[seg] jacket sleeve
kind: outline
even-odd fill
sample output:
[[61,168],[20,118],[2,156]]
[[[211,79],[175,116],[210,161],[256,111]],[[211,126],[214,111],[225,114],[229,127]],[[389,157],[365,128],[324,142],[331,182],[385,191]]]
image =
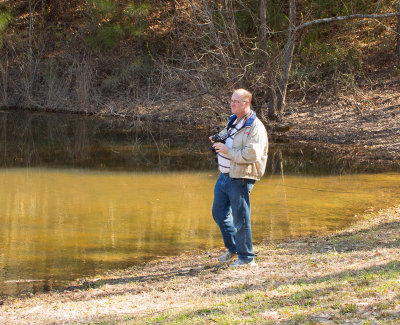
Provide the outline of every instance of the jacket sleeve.
[[228,154],[229,158],[233,161],[238,164],[249,164],[254,163],[262,158],[263,153],[267,143],[267,137],[265,129],[260,127],[256,125],[255,127],[251,129],[243,148],[237,148],[233,147],[228,150]]
[[218,133],[219,134],[221,138],[226,138],[227,134],[228,134],[228,130],[226,126],[223,130]]

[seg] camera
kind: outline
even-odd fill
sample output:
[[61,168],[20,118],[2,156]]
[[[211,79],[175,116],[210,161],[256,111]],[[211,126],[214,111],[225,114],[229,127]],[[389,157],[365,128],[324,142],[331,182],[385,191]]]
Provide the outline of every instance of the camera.
[[[212,143],[217,143],[219,142],[225,144],[226,138],[222,138],[219,134],[216,134],[212,136],[211,139],[214,142]],[[210,149],[213,153],[216,153],[215,149],[211,144]]]

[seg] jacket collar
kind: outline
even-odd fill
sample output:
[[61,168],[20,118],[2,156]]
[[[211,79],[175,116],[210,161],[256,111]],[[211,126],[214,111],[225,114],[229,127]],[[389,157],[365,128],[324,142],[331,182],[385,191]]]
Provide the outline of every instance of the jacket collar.
[[[256,113],[254,111],[250,111],[252,112],[250,116],[246,121],[243,127],[248,127],[252,125],[256,118]],[[234,114],[232,115],[231,115],[229,120],[227,128],[229,129],[232,125],[233,123],[237,118],[238,117]]]

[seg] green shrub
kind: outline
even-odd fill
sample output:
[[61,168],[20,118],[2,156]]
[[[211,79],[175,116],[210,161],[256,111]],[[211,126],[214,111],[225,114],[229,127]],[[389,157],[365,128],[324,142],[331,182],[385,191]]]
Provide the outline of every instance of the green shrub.
[[343,0],[339,1],[335,0],[309,0],[307,7],[310,11],[314,12],[315,17],[321,18],[335,16],[348,15],[358,13],[362,13],[375,12],[378,10],[385,10],[387,5],[391,1],[373,0]]
[[96,15],[101,16],[99,17],[104,18],[107,16],[114,16],[117,12],[118,11],[117,4],[112,0],[90,0],[89,2],[92,8]]
[[12,19],[12,17],[10,13],[6,11],[0,11],[0,47],[2,46],[4,35],[6,31],[8,26]]
[[86,40],[87,44],[93,48],[99,48],[112,49],[118,46],[120,40],[126,35],[125,31],[121,25],[117,23],[107,23],[109,24],[104,24],[98,27],[97,31],[96,31],[95,35],[87,37]]
[[139,16],[147,16],[149,13],[150,9],[150,5],[147,3],[137,4],[134,2],[132,2],[125,7],[125,14],[133,18],[135,18]]
[[293,80],[302,88],[306,89],[312,86],[319,88],[327,86],[332,86],[340,88],[345,86],[345,88],[354,86],[355,81],[361,73],[362,63],[361,56],[362,58],[361,49],[348,46],[344,43],[336,42],[328,39],[324,41],[325,37],[320,37],[321,34],[326,32],[326,30],[321,30],[319,26],[312,31],[302,40],[297,49],[294,58],[294,65],[292,71]]
[[150,9],[150,5],[144,1],[142,4],[136,4],[134,1],[124,5],[114,0],[91,0],[89,1],[92,11],[92,18],[94,22],[92,31],[90,35],[86,37],[86,42],[90,47],[100,49],[113,49],[117,47],[122,39],[131,36],[143,38],[143,30],[147,27],[146,18]]

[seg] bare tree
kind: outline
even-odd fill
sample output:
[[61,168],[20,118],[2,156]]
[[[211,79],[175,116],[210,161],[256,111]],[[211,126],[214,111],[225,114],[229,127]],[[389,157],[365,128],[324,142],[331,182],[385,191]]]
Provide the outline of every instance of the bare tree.
[[[203,30],[203,36],[193,35],[197,39],[208,39],[208,44],[202,44],[203,53],[197,61],[203,63],[205,70],[212,60],[220,67],[220,76],[225,73],[224,77],[229,87],[234,87],[244,85],[249,87],[255,92],[255,108],[263,116],[265,112],[271,120],[279,120],[284,112],[285,104],[295,48],[299,31],[316,24],[355,19],[373,19],[398,16],[400,13],[370,14],[359,14],[319,19],[296,25],[297,9],[297,0],[288,0],[288,27],[284,45],[280,49],[282,37],[278,37],[270,30],[267,20],[267,14],[268,0],[259,0],[258,5],[258,20],[253,21],[258,29],[258,38],[255,43],[259,45],[249,49],[249,44],[254,44],[254,39],[249,41],[244,34],[239,32],[235,16],[241,16],[246,10],[251,11],[246,7],[248,2],[241,0],[221,0],[217,1],[203,0],[199,2],[192,0],[186,0],[194,8],[198,18],[196,28],[194,33],[199,31],[198,26],[204,26],[208,28]],[[277,43],[270,48],[268,44],[272,41]]]
[[394,13],[376,14],[356,14],[345,16],[337,16],[328,18],[318,19],[304,23],[300,25],[296,26],[295,31],[296,32],[312,25],[323,23],[328,23],[336,21],[342,21],[354,19],[373,19],[382,18],[395,17],[400,15],[400,11]]
[[[266,4],[266,0],[260,0],[259,11],[260,27],[259,40],[260,48],[262,52],[262,65],[266,81],[264,86],[258,91],[256,90],[255,98],[258,108],[258,113],[265,119],[263,106],[269,107],[267,114],[270,118],[275,119],[278,117],[277,106],[276,79],[274,74],[272,72],[272,68],[271,59],[267,44],[268,40],[268,33],[270,32],[269,28],[267,24],[267,17],[266,12],[267,8]],[[266,102],[266,98],[269,98],[269,104],[265,104]],[[260,97],[260,99],[256,99]]]
[[293,59],[293,55],[295,44],[296,29],[295,25],[296,15],[296,0],[289,0],[289,19],[288,36],[284,51],[284,59],[282,71],[279,80],[277,96],[278,99],[277,104],[277,110],[280,116],[282,113],[285,104],[288,82]]
[[[397,52],[398,66],[400,69],[400,15],[398,15],[397,18]],[[400,14],[400,0],[399,0],[398,7],[398,11]]]
[[212,43],[216,47],[225,66],[226,67],[229,65],[227,56],[222,45],[220,35],[214,20],[214,8],[213,6],[215,5],[214,0],[211,6],[208,0],[203,0],[204,11],[205,20],[207,25],[208,25],[210,33],[209,32],[211,44]]
[[234,12],[235,0],[223,0],[225,1],[225,5],[227,24],[227,34],[230,38],[235,59],[239,62],[242,67],[244,66],[244,62],[243,60],[239,37],[235,19]]
[[280,72],[278,87],[277,92],[278,100],[276,108],[270,107],[269,109],[274,112],[273,117],[278,120],[283,112],[285,105],[286,94],[293,57],[293,50],[294,52],[296,33],[300,30],[313,25],[323,23],[327,23],[335,21],[343,21],[353,19],[374,19],[398,16],[398,35],[397,39],[398,43],[397,47],[399,55],[399,63],[400,61],[400,32],[400,0],[399,3],[399,11],[395,13],[377,14],[357,14],[346,16],[342,16],[319,19],[307,22],[297,26],[295,25],[296,11],[296,0],[289,0],[289,19],[288,38],[285,46],[284,55],[284,63],[281,71]]
[[267,32],[268,30],[266,12],[266,0],[260,0],[259,10],[260,26],[260,47],[263,53],[264,63],[265,67],[267,65],[269,56],[268,54],[267,43]]

